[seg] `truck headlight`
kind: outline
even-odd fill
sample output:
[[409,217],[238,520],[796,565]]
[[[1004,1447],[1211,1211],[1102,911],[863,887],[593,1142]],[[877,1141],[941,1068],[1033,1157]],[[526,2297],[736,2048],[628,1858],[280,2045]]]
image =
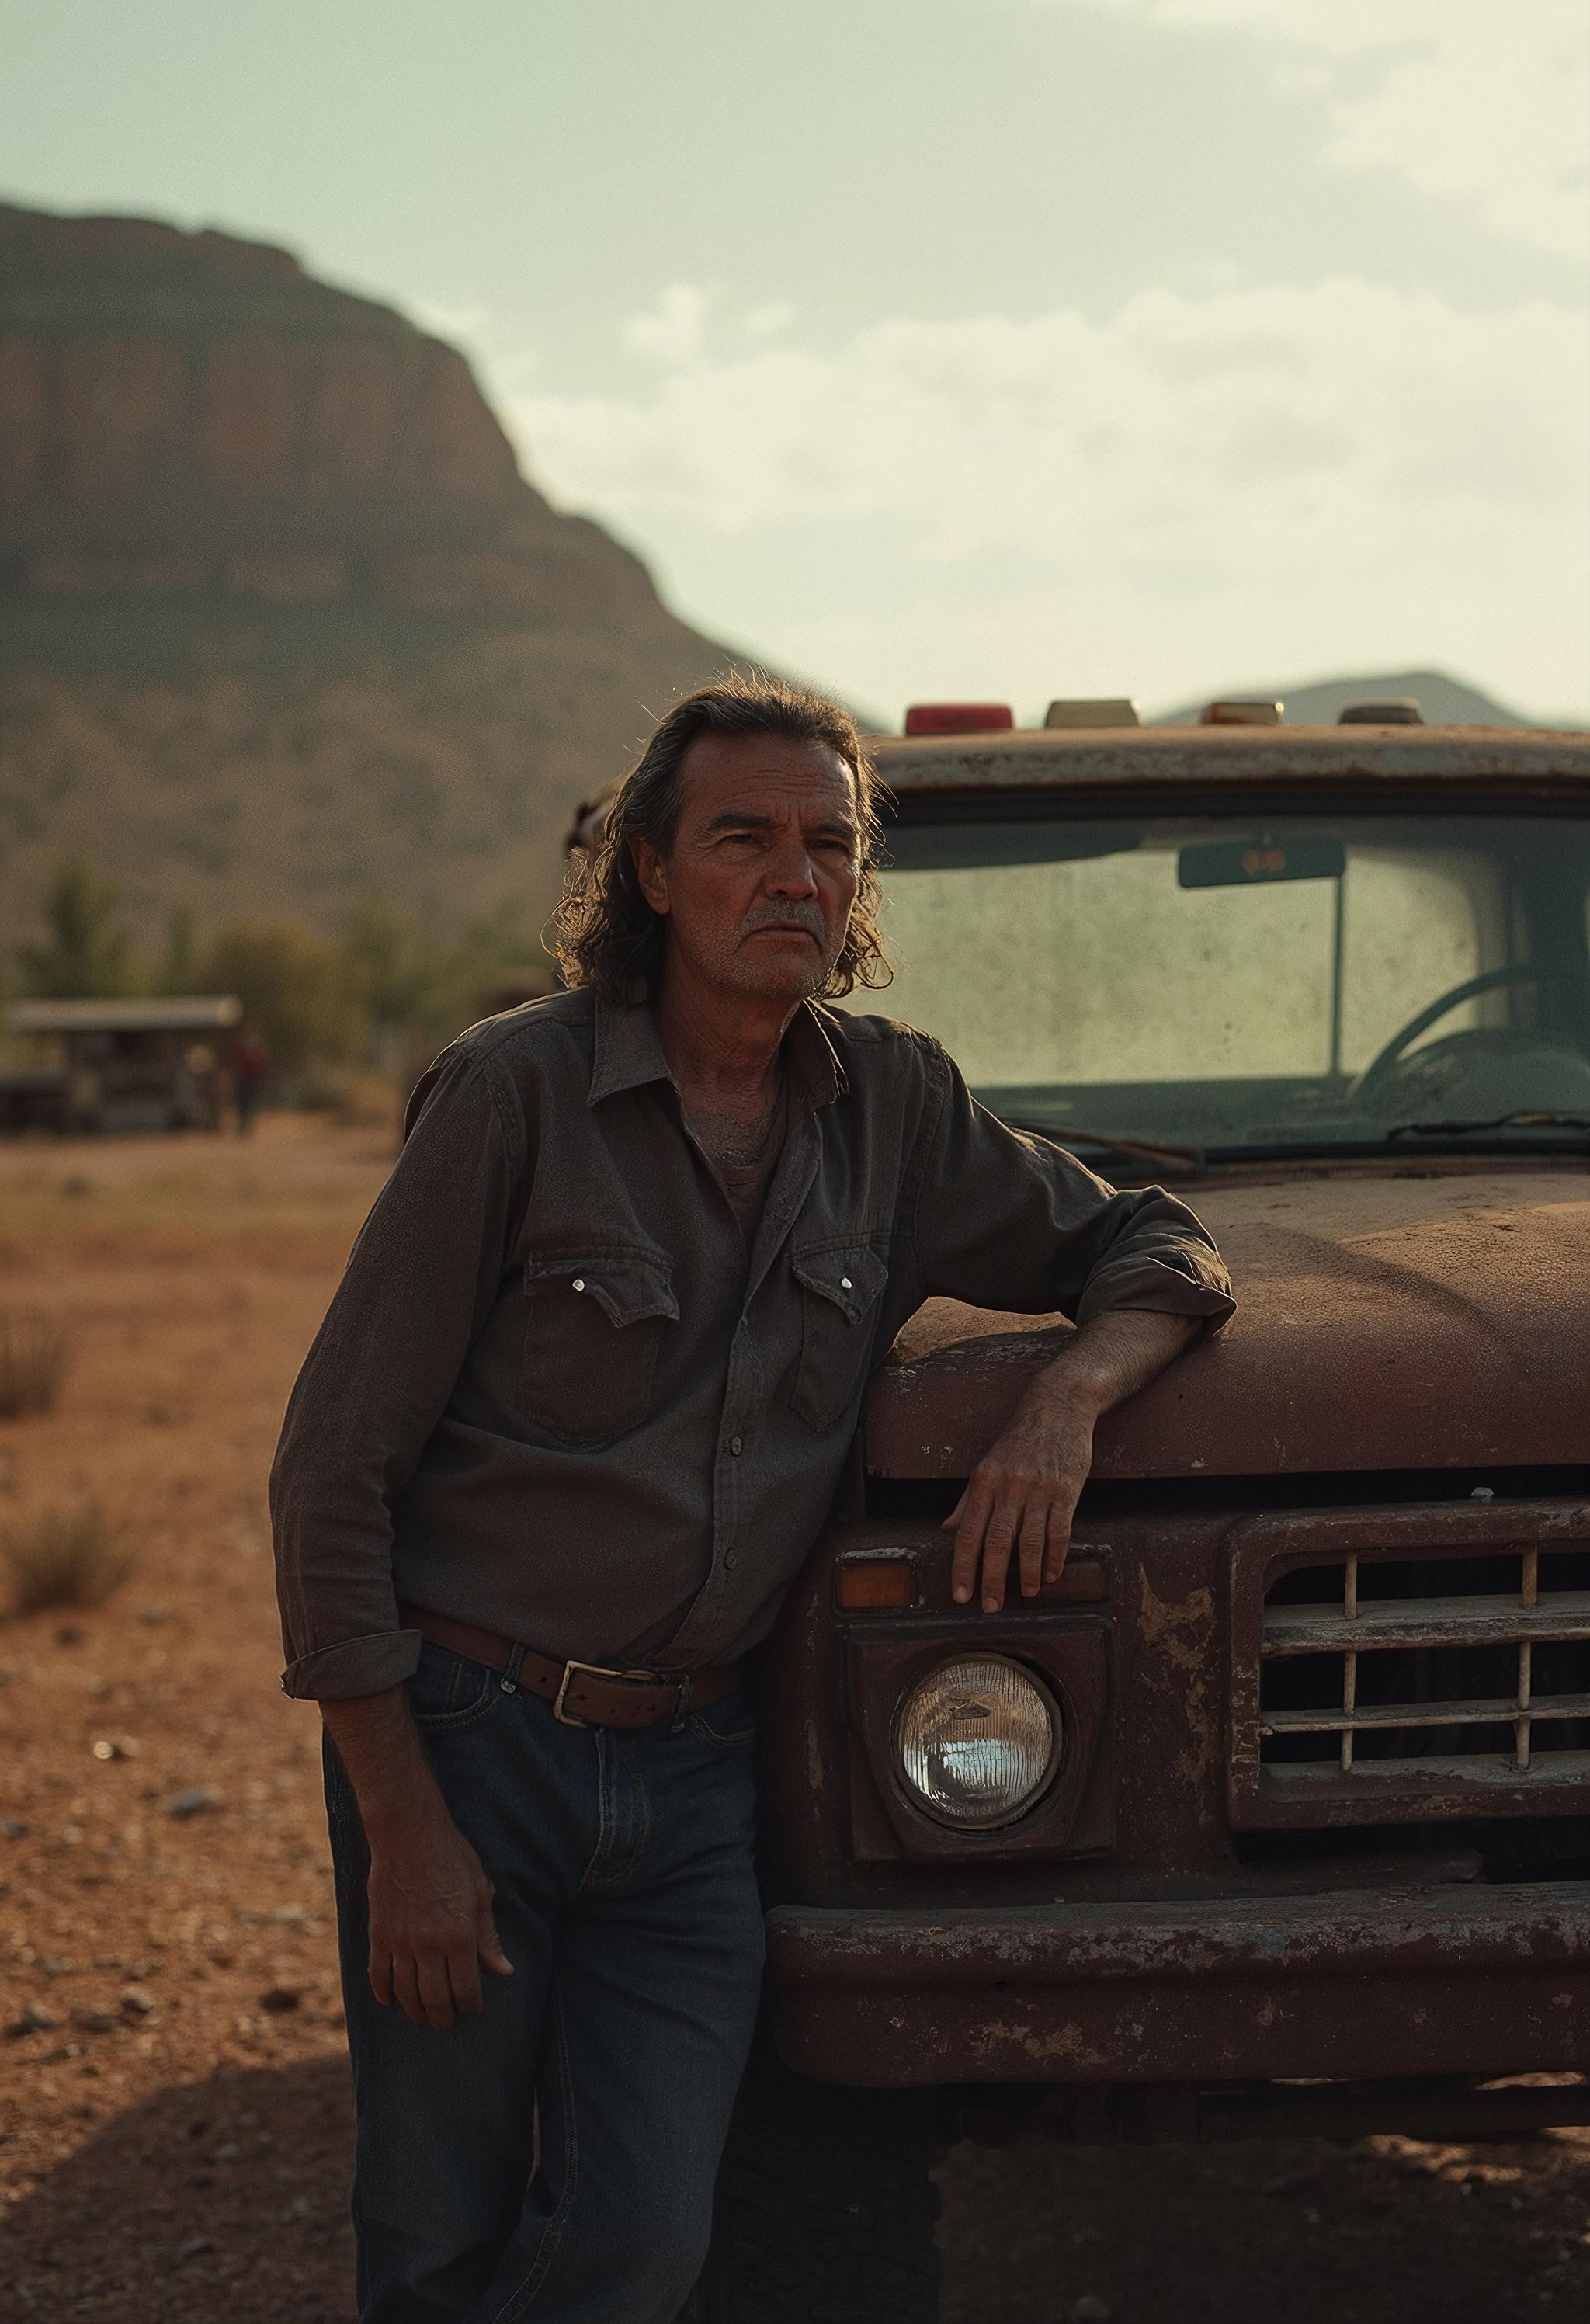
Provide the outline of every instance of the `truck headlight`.
[[1019,1665],[1001,1656],[983,1655],[949,1661],[915,1683],[902,1698],[895,1721],[895,1750],[898,1772],[913,1801],[940,1823],[983,1831],[1008,1823],[1034,1803],[1054,1778],[1065,1748],[1064,1725],[1058,1704],[1047,1689]]

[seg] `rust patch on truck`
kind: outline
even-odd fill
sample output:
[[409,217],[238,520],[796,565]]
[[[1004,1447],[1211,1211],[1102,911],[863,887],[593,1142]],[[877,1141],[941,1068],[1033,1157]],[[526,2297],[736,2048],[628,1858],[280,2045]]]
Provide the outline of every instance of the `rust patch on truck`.
[[1071,2023],[1044,2033],[1029,2022],[1016,2023],[991,2019],[971,2029],[971,2037],[987,2053],[1016,2048],[1035,2062],[1052,2065],[1062,2062],[1078,2067],[1096,2067],[1100,2061],[1098,2054],[1087,2042],[1080,2026]]
[[1206,1641],[1202,1637],[1183,1636],[1184,1631],[1206,1630],[1212,1616],[1212,1594],[1208,1588],[1199,1588],[1179,1601],[1161,1599],[1154,1591],[1146,1570],[1140,1572],[1140,1627],[1145,1638],[1179,1669],[1196,1670],[1200,1666]]
[[1144,1637],[1174,1668],[1190,1674],[1181,1700],[1190,1739],[1177,1759],[1177,1772],[1190,1786],[1199,1786],[1214,1768],[1219,1746],[1215,1709],[1209,1697],[1209,1636],[1213,1620],[1212,1593],[1206,1586],[1196,1589],[1181,1600],[1162,1599],[1154,1591],[1147,1569],[1140,1569],[1139,1628]]

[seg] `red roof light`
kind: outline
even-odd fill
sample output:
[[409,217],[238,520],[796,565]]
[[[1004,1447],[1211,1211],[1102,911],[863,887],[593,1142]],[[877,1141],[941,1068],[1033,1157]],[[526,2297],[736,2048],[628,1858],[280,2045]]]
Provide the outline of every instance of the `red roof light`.
[[1013,729],[1015,722],[1011,707],[1004,704],[980,703],[938,703],[913,705],[906,713],[904,731],[906,736],[979,733]]

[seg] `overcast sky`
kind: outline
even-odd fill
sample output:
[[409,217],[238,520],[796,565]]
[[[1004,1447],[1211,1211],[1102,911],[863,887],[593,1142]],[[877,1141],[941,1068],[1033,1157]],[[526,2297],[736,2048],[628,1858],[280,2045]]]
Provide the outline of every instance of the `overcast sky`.
[[14,199],[165,216],[288,243],[320,274],[396,302],[467,348],[545,491],[602,519],[647,555],[672,603],[715,634],[892,716],[914,696],[1005,696],[1029,717],[1053,694],[1135,693],[1146,706],[1255,683],[1436,663],[1536,714],[1590,718],[1589,14],[1581,0],[0,0],[0,152]]

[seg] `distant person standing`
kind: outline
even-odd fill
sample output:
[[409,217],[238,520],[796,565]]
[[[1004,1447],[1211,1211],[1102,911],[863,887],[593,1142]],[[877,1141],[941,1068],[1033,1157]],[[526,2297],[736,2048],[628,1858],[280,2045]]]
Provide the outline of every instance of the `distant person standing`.
[[262,1035],[246,1024],[240,1028],[233,1047],[232,1069],[234,1097],[239,1134],[245,1136],[253,1133],[262,1086],[271,1065],[271,1052]]

